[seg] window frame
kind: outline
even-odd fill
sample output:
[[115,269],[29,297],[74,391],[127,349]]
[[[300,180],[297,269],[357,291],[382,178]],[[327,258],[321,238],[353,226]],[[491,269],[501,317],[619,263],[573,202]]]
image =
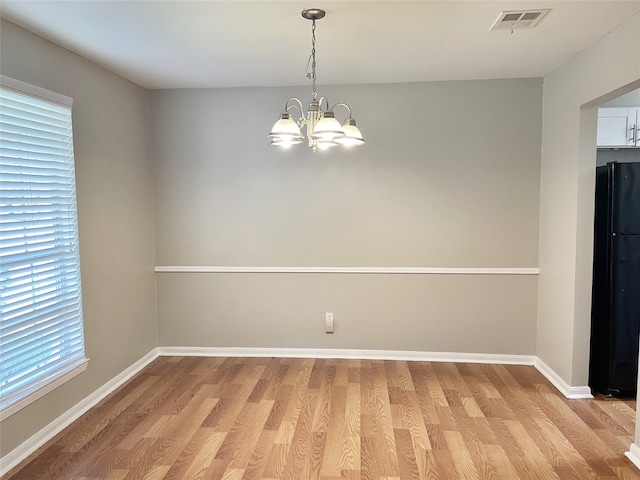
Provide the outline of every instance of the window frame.
[[[78,289],[78,295],[82,345],[81,350],[81,358],[67,360],[58,370],[48,372],[30,383],[30,387],[26,387],[23,395],[10,399],[9,403],[5,402],[0,390],[0,421],[4,420],[70,380],[86,370],[90,359],[86,357],[83,310],[82,305],[82,282],[80,278]],[[0,74],[0,88],[66,108],[71,112],[73,100],[68,97]],[[73,168],[73,184],[77,185],[75,173],[74,156],[72,146],[70,162]],[[78,250],[77,257],[77,268],[80,273],[80,255]],[[79,238],[78,225],[76,220],[75,230],[75,238]],[[71,118],[71,141],[73,145],[73,123]],[[76,207],[75,218],[77,219],[77,194],[75,200]],[[13,392],[8,395],[15,396]]]

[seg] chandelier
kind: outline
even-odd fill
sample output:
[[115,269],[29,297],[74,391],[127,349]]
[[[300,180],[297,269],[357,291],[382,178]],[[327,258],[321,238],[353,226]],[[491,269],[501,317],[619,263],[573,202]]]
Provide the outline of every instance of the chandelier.
[[[300,99],[293,97],[286,102],[284,111],[280,114],[280,119],[276,122],[268,136],[271,140],[270,145],[286,148],[303,143],[304,137],[300,129],[306,126],[306,136],[308,140],[308,145],[314,152],[318,149],[323,150],[336,146],[343,146],[347,147],[361,145],[365,143],[352,115],[351,108],[345,103],[337,103],[330,107],[326,97],[317,98],[316,83],[316,38],[315,34],[316,26],[316,20],[322,19],[325,15],[325,11],[315,8],[302,10],[301,16],[312,21],[312,47],[309,59],[311,63],[311,72],[306,75],[312,80],[312,97],[305,117],[303,104]],[[334,111],[338,107],[346,109],[348,113],[348,117],[342,126],[335,118]],[[294,122],[291,112],[296,110],[300,117]]]

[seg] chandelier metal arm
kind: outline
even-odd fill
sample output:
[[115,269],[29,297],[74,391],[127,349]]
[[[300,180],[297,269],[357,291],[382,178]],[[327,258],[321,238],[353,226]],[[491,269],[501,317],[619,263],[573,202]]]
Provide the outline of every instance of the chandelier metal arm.
[[305,115],[304,111],[304,107],[300,99],[296,97],[292,97],[286,102],[285,107],[285,111],[289,111],[293,108],[297,108],[300,113],[300,123],[302,124],[306,123]]
[[[319,101],[319,107],[320,111],[328,111],[332,109],[329,108],[329,103],[327,98],[328,97],[322,96]],[[322,108],[322,104],[324,100],[326,107],[324,110]]]
[[352,111],[348,104],[341,102],[339,102],[332,106],[330,110],[334,111],[336,108],[337,107],[341,106],[346,108],[349,114],[348,119],[351,119],[352,117]]

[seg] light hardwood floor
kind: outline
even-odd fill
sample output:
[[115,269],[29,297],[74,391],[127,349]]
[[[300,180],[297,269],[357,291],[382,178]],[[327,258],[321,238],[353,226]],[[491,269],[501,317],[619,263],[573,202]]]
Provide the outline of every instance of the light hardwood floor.
[[521,366],[388,361],[308,359],[160,357],[126,385],[61,433],[31,461],[14,469],[12,480],[63,479],[67,480],[284,479],[356,480],[435,479],[640,479],[639,471],[622,455],[633,441],[635,403],[601,397],[593,400],[566,400],[533,367]]

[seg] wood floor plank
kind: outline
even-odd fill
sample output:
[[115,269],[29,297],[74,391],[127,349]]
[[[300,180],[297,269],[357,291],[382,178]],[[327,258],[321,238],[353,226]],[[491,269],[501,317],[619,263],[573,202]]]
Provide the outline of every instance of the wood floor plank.
[[216,431],[210,428],[202,427],[196,431],[191,440],[191,446],[186,446],[181,455],[184,456],[184,460],[175,462],[171,468],[162,479],[181,478],[192,480],[200,480],[206,478],[206,472],[215,458],[216,454],[225,438],[225,433]]
[[361,432],[361,389],[359,384],[349,383],[347,388],[346,411],[346,420],[347,432],[349,436],[360,436]]
[[120,399],[113,398],[111,402],[105,402],[104,407],[95,411],[93,415],[83,416],[76,425],[77,430],[74,434],[72,440],[65,441],[66,445],[65,451],[76,452],[96,434],[109,423],[113,421],[126,411],[133,404],[148,390],[158,381],[159,377],[155,376],[150,376],[146,378],[140,377],[141,382],[136,382],[135,386],[130,383],[130,390],[121,390],[127,395],[119,395]]
[[423,449],[419,446],[415,448],[416,460],[416,465],[418,472],[418,476],[419,480],[440,480],[444,478],[438,468],[433,450],[429,449]]
[[454,459],[450,451],[448,450],[433,450],[432,452],[440,477],[444,480],[452,479],[456,479],[460,478],[456,466]]
[[428,364],[423,362],[411,362],[408,366],[410,372],[413,380],[413,384],[415,388],[421,413],[424,419],[425,425],[440,423],[438,417],[434,408],[435,402],[429,390],[429,380],[426,376]]
[[[489,464],[494,466],[496,471],[495,479],[506,479],[517,480],[523,478],[519,476],[512,463],[500,445],[488,445],[485,447],[489,460]],[[529,478],[538,478],[548,480],[552,480],[554,476],[539,476]]]
[[397,453],[398,467],[399,477],[403,479],[419,479],[418,464],[416,458],[416,454],[410,432],[408,429],[398,429],[394,430]]
[[505,421],[505,424],[524,453],[526,451],[527,470],[529,471],[532,478],[556,479],[557,475],[554,471],[553,467],[549,461],[538,447],[525,428],[518,421]]
[[3,480],[302,480],[456,480],[460,479],[505,480],[640,480],[640,471],[623,455],[633,441],[635,429],[635,402],[601,397],[584,400],[567,400],[534,368],[529,366],[364,360],[321,359],[160,357],[127,383],[55,437],[35,455],[10,472]]
[[247,417],[242,416],[226,437],[236,434],[237,440],[236,447],[230,464],[231,468],[240,469],[246,469],[263,431],[263,427],[265,423],[273,404],[273,401],[265,400],[259,403],[257,411],[253,413],[253,416]]
[[313,416],[312,427],[312,432],[327,432],[330,417],[330,413],[332,390],[335,380],[336,369],[335,365],[327,363],[325,372],[321,377],[320,382],[321,382],[318,388],[319,396],[316,407],[316,410]]
[[468,451],[461,433],[457,431],[447,431],[444,433],[453,461],[454,461],[459,478],[466,480],[475,480],[479,479],[479,474],[475,467],[471,457]]
[[344,454],[347,450],[349,437],[346,430],[346,410],[347,390],[347,386],[334,386],[331,391],[330,410],[330,414],[326,432],[327,436],[326,443],[324,450],[324,457],[320,474],[321,477],[340,477],[342,470],[346,468]]
[[257,480],[262,478],[268,456],[275,441],[276,432],[272,430],[263,430],[254,449],[251,453],[251,457],[243,475],[243,480]]
[[273,358],[270,364],[270,368],[266,371],[272,373],[262,398],[265,400],[275,400],[277,394],[281,388],[283,382],[290,367],[290,363],[289,359],[283,359],[287,361],[279,361],[282,360]]
[[162,480],[168,472],[170,467],[167,465],[155,465],[149,469],[143,477],[137,477],[143,480]]
[[[530,449],[520,447],[520,443],[514,437],[503,420],[495,418],[486,419],[495,433],[500,446],[504,451],[518,474],[518,478],[535,480],[546,477],[543,475],[538,475],[536,463],[537,459],[535,450],[528,451]],[[549,464],[554,465],[546,450],[543,454],[544,460]],[[549,473],[547,477],[551,480],[557,480],[558,476],[554,473]],[[529,459],[529,452],[535,457]],[[528,428],[527,433],[532,432]]]
[[283,474],[283,478],[287,479],[308,478],[309,472],[313,470],[314,455],[322,454],[324,452],[314,452],[312,448],[314,439],[312,428],[313,417],[315,412],[319,397],[318,388],[310,388],[306,390],[306,398],[302,406],[300,414],[297,421],[289,450],[285,467]]
[[578,475],[582,480],[591,479],[597,476],[590,467],[587,462],[575,449],[571,443],[553,423],[550,419],[540,419],[535,421],[544,433],[546,440],[553,446],[563,459],[567,459],[570,466]]
[[289,443],[280,443],[274,442],[269,455],[266,460],[262,478],[267,479],[278,479],[283,478],[283,474],[287,461],[287,456],[290,445]]
[[[124,480],[134,480],[140,478],[144,478],[149,475],[160,475],[159,472],[163,471],[161,478],[165,476],[170,467],[169,465],[158,465],[158,461],[164,457],[178,442],[173,439],[160,438],[152,440],[152,444],[149,449],[149,453],[143,456],[135,457],[132,453],[126,458],[130,461],[127,465],[128,472]],[[133,448],[130,452],[134,452]]]

